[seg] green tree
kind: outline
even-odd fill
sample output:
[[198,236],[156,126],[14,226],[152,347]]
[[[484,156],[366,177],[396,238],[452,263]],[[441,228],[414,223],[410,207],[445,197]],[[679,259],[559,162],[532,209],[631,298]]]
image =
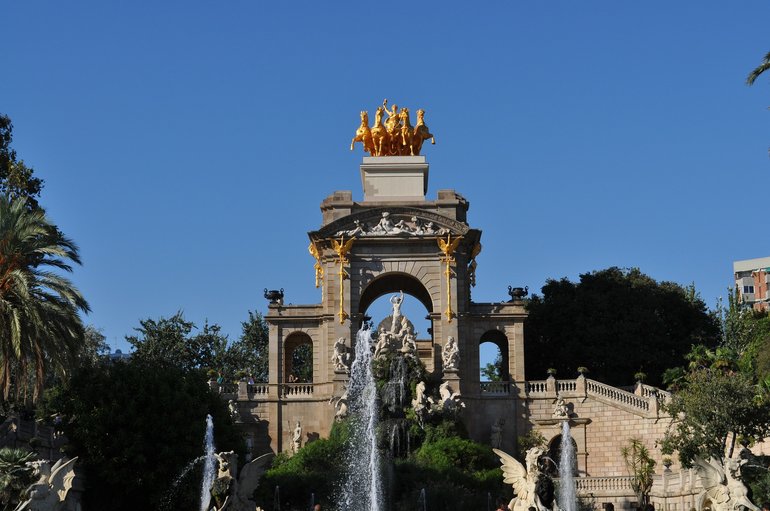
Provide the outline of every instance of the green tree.
[[636,372],[647,373],[649,384],[661,384],[663,372],[673,364],[685,362],[683,358],[692,344],[716,345],[719,335],[718,324],[692,287],[683,287],[673,282],[658,282],[636,269],[612,268],[580,275],[578,284],[565,279],[548,281],[542,289],[542,296],[533,296],[527,305],[529,316],[525,330],[525,353],[529,378],[545,375],[548,368],[556,368],[559,375],[576,375],[578,366],[590,367],[593,378],[614,385],[629,384]]
[[27,465],[27,462],[33,461],[36,457],[36,453],[16,448],[0,448],[0,511],[11,511],[15,509],[21,501],[24,493],[35,480],[33,468]]
[[[206,415],[210,413],[214,422],[215,443],[218,451],[235,450],[243,454],[243,441],[233,424],[225,403],[207,387],[204,373],[199,370],[186,371],[165,363],[131,359],[127,362],[106,363],[78,371],[47,406],[62,413],[65,418],[64,431],[70,443],[67,447],[68,455],[79,456],[89,485],[84,495],[86,509],[109,509],[115,511],[142,509],[157,509],[177,478],[192,461],[202,455]],[[169,509],[197,509],[201,482],[189,480],[191,487],[179,490],[177,499]]]
[[747,85],[752,86],[756,79],[766,71],[770,68],[770,51],[764,57],[761,63],[756,68],[751,71],[746,80]]
[[651,457],[647,448],[640,439],[630,439],[628,444],[621,449],[621,454],[630,476],[632,477],[632,488],[636,495],[638,500],[638,509],[645,510],[650,502],[650,493],[653,483],[654,468],[656,463]]
[[230,345],[228,349],[228,365],[235,370],[243,370],[250,374],[254,377],[255,382],[268,382],[268,368],[269,360],[268,356],[269,334],[268,327],[261,313],[248,311],[249,319],[242,323],[242,332],[238,340]]
[[488,363],[480,370],[480,374],[483,381],[502,381],[502,357],[498,350],[496,357],[492,363]]
[[664,406],[672,421],[662,443],[664,454],[671,454],[677,451],[681,463],[688,468],[696,457],[723,459],[725,451],[731,456],[737,439],[747,443],[763,438],[770,433],[770,403],[767,399],[757,401],[757,386],[750,375],[728,370],[701,367],[693,370],[686,376],[686,384],[684,388],[673,394],[671,401]]
[[184,370],[200,368],[220,369],[224,364],[225,352],[227,348],[227,338],[220,333],[220,327],[215,324],[210,325],[206,322],[201,332],[195,335],[190,335],[195,328],[194,323],[185,320],[181,311],[169,318],[161,317],[157,320],[151,319],[140,320],[140,327],[134,329],[141,335],[127,336],[126,340],[135,348],[131,358],[141,361],[153,362],[157,361]]
[[24,199],[11,200],[0,194],[0,333],[0,385],[4,398],[8,399],[11,388],[15,383],[18,396],[32,385],[34,401],[43,387],[46,372],[51,370],[62,375],[75,364],[79,346],[83,338],[83,326],[78,312],[89,312],[88,304],[77,288],[60,272],[72,272],[71,262],[80,264],[77,245],[60,232],[40,209],[29,210]]
[[18,160],[16,153],[11,147],[13,128],[10,118],[4,115],[0,115],[0,194],[15,198],[27,198],[26,207],[31,210],[40,208],[37,201],[44,185],[42,180],[33,176],[33,169],[26,166],[22,160]]
[[92,325],[87,325],[84,330],[83,340],[78,353],[79,360],[81,365],[95,365],[101,362],[102,358],[110,353],[110,347],[106,342],[106,338],[100,329],[98,329]]

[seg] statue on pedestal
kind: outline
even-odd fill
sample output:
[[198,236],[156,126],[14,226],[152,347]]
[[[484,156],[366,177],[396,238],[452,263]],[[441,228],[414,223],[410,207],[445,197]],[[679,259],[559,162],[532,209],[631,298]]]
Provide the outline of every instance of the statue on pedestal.
[[442,349],[442,360],[445,371],[455,371],[459,369],[459,364],[460,358],[458,346],[453,336],[449,336],[446,343]]

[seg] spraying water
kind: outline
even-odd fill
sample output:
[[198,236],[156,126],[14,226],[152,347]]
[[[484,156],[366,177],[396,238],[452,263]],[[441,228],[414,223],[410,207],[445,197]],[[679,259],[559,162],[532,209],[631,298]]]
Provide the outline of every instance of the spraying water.
[[348,511],[382,511],[382,499],[380,457],[376,442],[376,428],[378,415],[377,392],[371,366],[372,358],[370,329],[362,329],[358,331],[355,349],[355,358],[352,365],[348,390],[350,398],[351,422],[351,434],[347,457],[348,475],[342,486],[339,507]]
[[211,416],[207,414],[206,421],[205,446],[203,477],[201,491],[201,502],[200,511],[208,511],[210,503],[211,495],[210,491],[215,477],[216,467],[215,448],[213,434],[213,421]]
[[575,450],[571,436],[569,422],[565,420],[562,424],[561,449],[559,463],[559,471],[560,479],[558,503],[562,511],[576,511],[576,493],[573,470],[575,463]]

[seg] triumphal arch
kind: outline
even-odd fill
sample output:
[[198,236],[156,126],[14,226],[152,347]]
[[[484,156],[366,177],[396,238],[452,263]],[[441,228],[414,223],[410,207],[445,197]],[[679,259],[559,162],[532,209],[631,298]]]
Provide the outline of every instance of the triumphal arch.
[[[558,380],[552,375],[525,375],[524,345],[525,307],[522,288],[509,288],[510,300],[490,302],[478,301],[472,296],[478,258],[482,250],[482,231],[469,223],[469,201],[453,189],[438,190],[435,197],[428,197],[429,162],[420,152],[423,142],[433,139],[419,110],[415,127],[410,125],[408,109],[388,110],[386,104],[378,108],[371,128],[367,112],[361,112],[361,123],[351,144],[362,143],[367,154],[359,166],[363,199],[355,199],[352,191],[336,191],[322,201],[320,227],[308,233],[309,266],[303,269],[322,291],[321,303],[304,305],[284,304],[282,289],[264,292],[270,301],[265,318],[269,326],[269,382],[220,387],[245,435],[250,453],[293,451],[317,438],[327,437],[336,418],[344,412],[345,392],[357,331],[370,320],[375,328],[385,328],[381,319],[366,316],[368,308],[380,297],[389,296],[394,307],[389,332],[398,334],[400,348],[421,359],[435,388],[439,383],[449,399],[462,403],[461,417],[472,439],[514,454],[517,450],[517,438],[534,430],[546,440],[551,457],[558,458],[563,426],[567,422],[576,453],[575,468],[578,494],[597,499],[596,505],[629,509],[635,504],[631,481],[620,453],[630,438],[641,438],[658,464],[651,496],[656,508],[671,511],[691,509],[702,491],[694,472],[663,458],[656,444],[669,424],[659,405],[669,397],[666,392],[638,383],[633,389],[614,388],[581,374]],[[424,304],[430,326],[425,333],[415,333],[411,326],[397,327],[396,320],[405,294]],[[501,348],[500,381],[480,382],[480,343],[491,342]],[[295,381],[292,366],[293,352],[305,344],[312,347],[312,381]]]
[[[322,303],[309,305],[286,305],[277,300],[269,305],[266,319],[270,328],[270,353],[279,355],[270,359],[270,390],[276,392],[276,402],[269,404],[271,417],[282,417],[270,424],[271,445],[277,450],[287,449],[288,436],[297,421],[324,437],[333,423],[335,409],[327,403],[342,392],[348,377],[343,355],[351,353],[356,334],[367,318],[366,310],[379,296],[406,293],[423,304],[427,310],[431,327],[415,341],[418,355],[433,378],[453,381],[453,387],[463,395],[468,411],[476,415],[475,407],[489,408],[490,402],[476,400],[484,394],[512,396],[516,389],[509,382],[524,381],[523,324],[526,315],[522,301],[478,303],[471,300],[471,290],[475,283],[476,258],[481,250],[481,231],[472,227],[467,220],[469,201],[453,190],[439,190],[435,199],[427,198],[429,166],[425,156],[364,157],[360,167],[363,201],[355,201],[351,191],[336,191],[321,202],[321,227],[309,233],[309,251],[314,260],[316,285],[322,288]],[[501,349],[506,375],[504,383],[480,385],[479,377],[479,344],[485,341],[495,342]],[[303,343],[313,344],[313,384],[291,382],[291,352]],[[458,365],[444,368],[441,352],[451,337],[459,349]],[[490,424],[479,424],[480,431],[489,431]]]

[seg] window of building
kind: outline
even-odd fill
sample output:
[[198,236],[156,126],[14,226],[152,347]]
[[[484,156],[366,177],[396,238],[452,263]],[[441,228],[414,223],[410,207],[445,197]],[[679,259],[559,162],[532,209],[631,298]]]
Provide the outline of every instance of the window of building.
[[753,285],[751,286],[743,286],[743,293],[746,294],[753,294],[754,292],[754,287]]

